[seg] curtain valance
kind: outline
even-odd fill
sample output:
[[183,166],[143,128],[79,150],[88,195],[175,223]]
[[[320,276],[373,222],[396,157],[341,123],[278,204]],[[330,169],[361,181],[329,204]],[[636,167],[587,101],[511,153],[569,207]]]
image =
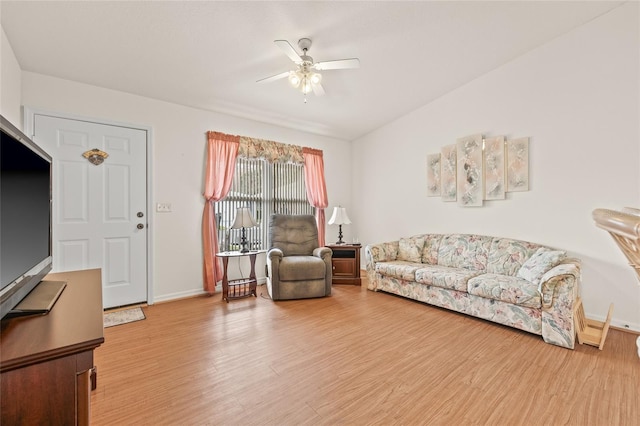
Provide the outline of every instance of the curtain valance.
[[231,135],[210,130],[207,134],[209,138],[213,137],[218,140],[227,141],[239,141],[238,156],[248,158],[260,158],[272,163],[279,162],[284,163],[288,162],[305,165],[304,153],[322,156],[323,151],[317,149],[282,143],[269,140],[255,138],[244,136]]
[[303,148],[296,145],[292,145],[266,140],[240,136],[239,156],[250,158],[260,158],[272,163],[276,162],[280,162],[284,163],[289,162],[300,164],[304,164],[304,159],[302,153]]

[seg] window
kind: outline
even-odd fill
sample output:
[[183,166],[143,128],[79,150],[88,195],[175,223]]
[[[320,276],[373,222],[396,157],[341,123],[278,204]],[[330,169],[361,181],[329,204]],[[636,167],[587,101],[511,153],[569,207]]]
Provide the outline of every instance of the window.
[[226,198],[215,203],[215,208],[218,231],[219,251],[240,250],[241,230],[230,229],[234,221],[237,207],[248,207],[259,226],[245,229],[250,250],[269,249],[268,232],[269,218],[273,213],[286,214],[314,214],[315,208],[309,204],[306,194],[303,164],[283,163],[270,163],[262,159],[248,158],[237,158],[233,181],[230,191]]

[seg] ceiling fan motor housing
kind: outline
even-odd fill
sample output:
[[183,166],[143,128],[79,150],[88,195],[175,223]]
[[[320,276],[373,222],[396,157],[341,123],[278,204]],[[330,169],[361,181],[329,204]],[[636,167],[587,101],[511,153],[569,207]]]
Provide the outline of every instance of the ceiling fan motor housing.
[[299,38],[298,44],[299,48],[303,51],[307,50],[311,47],[312,43],[311,39],[307,38],[301,38],[300,40]]

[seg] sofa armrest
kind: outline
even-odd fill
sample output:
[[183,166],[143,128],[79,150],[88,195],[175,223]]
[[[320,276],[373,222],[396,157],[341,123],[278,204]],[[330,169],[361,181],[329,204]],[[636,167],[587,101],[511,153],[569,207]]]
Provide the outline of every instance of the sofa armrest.
[[390,242],[386,242],[367,245],[364,250],[365,256],[365,267],[368,278],[368,289],[373,290],[377,290],[377,283],[375,273],[375,266],[377,262],[391,261],[396,260],[398,253],[399,241],[394,241]]
[[[537,290],[540,294],[543,308],[550,308],[559,290],[564,293],[568,292],[572,293],[567,295],[571,301],[577,298],[578,287],[581,277],[581,263],[579,259],[571,258],[564,259],[564,261],[548,271],[542,276]],[[565,288],[558,288],[566,284]]]
[[396,260],[398,253],[399,241],[394,241],[390,242],[386,242],[374,244],[367,245],[365,248],[365,257],[367,265],[371,264],[373,266],[376,262],[391,261]]

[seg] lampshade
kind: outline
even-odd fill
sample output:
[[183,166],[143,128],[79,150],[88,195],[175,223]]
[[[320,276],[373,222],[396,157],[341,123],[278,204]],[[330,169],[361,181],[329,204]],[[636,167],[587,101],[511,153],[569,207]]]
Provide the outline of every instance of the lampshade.
[[351,224],[351,221],[348,216],[345,208],[339,207],[334,207],[333,213],[328,223],[330,225],[336,224],[338,225],[347,224]]
[[230,229],[236,229],[254,227],[258,225],[253,218],[248,208],[244,207],[242,208],[237,208],[236,216],[233,224]]

